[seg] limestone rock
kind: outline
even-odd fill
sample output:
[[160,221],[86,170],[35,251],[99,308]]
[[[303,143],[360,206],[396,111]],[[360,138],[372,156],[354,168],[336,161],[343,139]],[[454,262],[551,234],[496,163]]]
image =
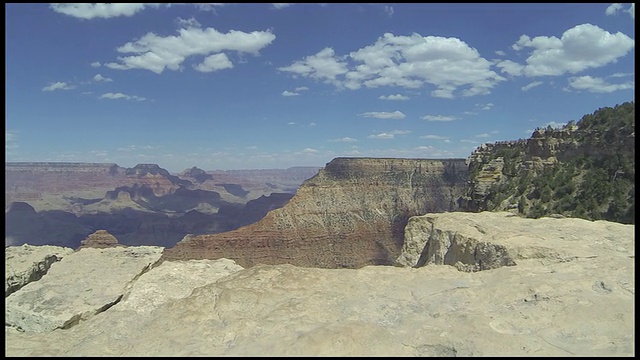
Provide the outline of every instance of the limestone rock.
[[74,249],[55,246],[33,246],[26,244],[20,246],[10,246],[5,248],[5,297],[10,295],[29,283],[35,281],[40,280],[49,270],[53,263],[59,261],[65,256],[73,253]]
[[[139,277],[121,302],[100,314],[67,329],[58,329],[45,333],[19,332],[9,328],[5,329],[6,356],[505,356],[633,356],[635,352],[635,292],[634,226],[602,221],[591,222],[575,219],[522,219],[504,214],[443,213],[424,216],[432,219],[435,227],[481,242],[502,245],[517,264],[475,272],[460,272],[452,266],[431,265],[420,267],[367,266],[357,269],[326,269],[297,267],[289,264],[259,265],[236,272],[233,264],[223,262],[166,262]],[[67,257],[52,268],[57,268],[70,258],[85,251],[120,250],[115,249],[84,249]],[[181,273],[195,269],[202,269],[202,276]],[[419,219],[424,229],[430,229],[428,221]],[[220,273],[210,268],[222,264]],[[149,281],[138,289],[137,281]],[[519,227],[527,228],[527,232],[517,233]],[[182,289],[181,282],[193,284]]]
[[127,248],[122,247],[101,249],[85,248],[71,254],[64,256],[63,260],[52,266],[46,276],[39,281],[30,283],[5,299],[5,323],[23,330],[37,332],[50,331],[57,328],[68,328],[103,311],[119,301],[134,279],[156,264],[160,258],[163,248],[146,246]]
[[411,217],[405,229],[405,244],[397,261],[399,265],[419,267],[429,264],[443,264],[457,266],[460,270],[472,271],[492,269],[503,266],[516,265],[520,260],[536,258],[546,261],[568,261],[572,259],[596,256],[599,249],[594,248],[594,244],[602,243],[600,239],[612,237],[611,228],[615,228],[624,235],[623,239],[633,238],[633,227],[602,221],[590,221],[582,219],[549,217],[538,219],[522,218],[508,212],[482,212],[470,217],[468,213],[458,212],[433,214]]
[[85,248],[89,247],[94,248],[105,248],[121,246],[116,238],[105,230],[98,230],[89,236],[81,242],[80,248]]
[[180,299],[188,297],[195,288],[216,282],[219,279],[244,269],[232,260],[226,259],[212,260],[165,261],[157,267],[146,273],[136,280],[128,293],[124,296],[122,301],[115,306],[113,310],[132,310],[138,313],[148,313],[172,299]]

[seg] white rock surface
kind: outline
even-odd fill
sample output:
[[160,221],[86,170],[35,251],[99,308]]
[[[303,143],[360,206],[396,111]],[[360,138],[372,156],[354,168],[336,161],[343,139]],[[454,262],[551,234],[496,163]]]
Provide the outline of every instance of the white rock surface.
[[5,297],[18,290],[30,282],[39,280],[47,273],[52,264],[60,260],[65,256],[74,252],[74,250],[70,248],[55,246],[35,246],[24,244],[20,246],[10,246],[5,248]]
[[145,246],[141,247],[97,249],[86,248],[65,256],[61,261],[52,265],[47,275],[39,281],[30,283],[5,299],[5,323],[26,331],[40,332],[73,326],[81,320],[85,320],[111,306],[118,301],[135,279],[159,261],[164,248]]
[[[633,225],[599,222],[573,227],[574,219],[541,219],[542,227],[531,222],[528,233],[505,238],[503,243],[518,264],[476,272],[461,272],[450,266],[428,265],[420,268],[371,266],[359,269],[324,269],[302,268],[286,265],[261,265],[235,272],[194,290],[186,298],[158,295],[165,299],[140,312],[141,305],[124,305],[135,298],[133,288],[130,297],[101,314],[70,328],[41,333],[19,332],[6,327],[6,354],[10,356],[287,356],[607,356],[631,356],[635,354],[634,315],[635,271]],[[486,236],[495,229],[505,232],[521,219],[498,214],[494,221],[484,215],[467,213],[462,218],[454,217],[460,229],[480,227]],[[183,277],[158,276],[168,287]],[[428,214],[445,221],[447,214]],[[164,264],[142,276],[139,280],[162,268]],[[549,234],[561,234],[552,239]]]

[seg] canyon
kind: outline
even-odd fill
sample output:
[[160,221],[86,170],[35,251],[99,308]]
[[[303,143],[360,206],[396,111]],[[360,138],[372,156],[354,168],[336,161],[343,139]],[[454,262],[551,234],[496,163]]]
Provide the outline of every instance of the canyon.
[[525,219],[510,212],[442,212],[409,217],[405,231],[407,241],[398,254],[397,266],[366,266],[356,269],[335,269],[300,267],[288,264],[241,266],[231,259],[162,260],[162,247],[135,246],[101,247],[103,234],[96,234],[95,246],[78,249],[24,245],[5,249],[6,276],[14,285],[14,292],[6,295],[5,355],[10,356],[632,356],[635,352],[634,324],[635,262],[634,225],[570,218]]

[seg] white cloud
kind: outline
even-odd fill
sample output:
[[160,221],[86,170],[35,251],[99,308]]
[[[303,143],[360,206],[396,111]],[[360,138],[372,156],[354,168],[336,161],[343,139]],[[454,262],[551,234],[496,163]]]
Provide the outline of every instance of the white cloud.
[[283,90],[282,96],[288,97],[293,96],[297,96],[301,94],[294,92],[292,92],[285,90],[284,92]]
[[100,74],[96,74],[93,78],[94,81],[98,82],[102,81],[103,82],[109,82],[114,81],[110,78],[107,78],[103,76]]
[[303,151],[303,153],[317,153],[318,151],[318,150],[311,148],[305,148]]
[[[336,57],[332,48],[326,48],[317,54],[305,58],[279,70],[333,84],[337,87],[344,87],[354,90],[363,87],[371,88],[389,86],[394,86],[412,89],[419,88],[427,84],[435,85],[436,89],[431,94],[436,97],[452,98],[456,90],[463,87],[462,96],[471,96],[488,93],[498,82],[506,80],[491,70],[491,62],[481,57],[477,51],[459,39],[431,36],[424,37],[415,33],[410,36],[396,36],[387,32],[373,44],[352,52],[343,57]],[[348,69],[346,59],[355,64]]]
[[56,83],[52,83],[48,86],[43,87],[42,90],[43,91],[65,90],[67,90],[74,89],[76,86],[71,85],[65,82],[54,82]]
[[475,104],[481,108],[481,110],[487,111],[491,109],[494,105],[493,103],[489,103],[485,104]]
[[506,56],[506,53],[505,52],[501,50],[499,50],[495,51],[496,54],[500,56]]
[[632,19],[636,18],[635,17],[635,3],[632,3],[629,9],[625,11],[629,13]]
[[54,3],[49,6],[56,12],[78,18],[86,19],[101,18],[108,18],[122,16],[131,16],[142,10],[147,6],[159,6],[156,4],[134,3]]
[[394,135],[403,135],[411,133],[411,131],[407,130],[394,130],[390,132],[390,133]]
[[610,84],[605,82],[604,79],[595,77],[587,76],[582,76],[578,77],[573,77],[569,79],[569,85],[572,89],[579,90],[583,90],[588,91],[594,93],[609,93],[620,90],[634,89],[634,82],[632,81],[620,84]]
[[339,58],[336,57],[333,49],[329,48],[325,48],[316,54],[307,57],[288,66],[277,68],[281,71],[293,73],[293,74],[311,78],[333,84],[340,87],[340,83],[337,78],[338,75],[345,74],[348,70],[345,62],[341,62]]
[[214,54],[207,57],[205,59],[202,63],[194,67],[195,70],[202,72],[211,72],[224,69],[233,68],[233,64],[231,62],[228,58],[226,54],[222,53],[217,53],[219,54]]
[[128,95],[121,93],[113,93],[109,92],[104,94],[100,96],[100,99],[110,99],[114,100],[119,99],[131,100],[142,101],[146,100],[146,98],[137,96],[135,95]]
[[522,75],[522,74],[524,67],[523,65],[517,63],[510,60],[505,60],[497,63],[496,66],[500,68],[503,73],[514,76],[518,76]]
[[406,115],[399,111],[396,111],[392,112],[367,112],[357,115],[364,117],[369,117],[383,119],[402,119],[406,117]]
[[301,86],[303,87],[298,87],[294,89],[295,92],[304,91],[305,91],[309,90],[309,88],[305,86]]
[[613,3],[606,8],[605,13],[607,15],[616,15],[619,11],[623,9],[623,7],[621,3]]
[[348,137],[344,137],[342,138],[331,139],[327,141],[334,142],[357,142],[358,140],[354,138]]
[[409,100],[409,97],[399,94],[394,94],[396,95],[381,96],[377,99],[386,100]]
[[426,115],[422,117],[421,118],[421,119],[429,121],[452,121],[457,119],[458,118],[454,116],[434,115]]
[[273,3],[271,4],[274,9],[282,9],[290,6],[294,4],[291,3]]
[[119,63],[108,63],[104,65],[110,68],[123,70],[130,69],[146,69],[161,74],[166,68],[170,70],[179,70],[185,59],[189,57],[201,55],[205,56],[211,54],[199,65],[195,67],[197,71],[212,71],[232,67],[231,63],[227,57],[222,51],[235,51],[239,53],[250,53],[257,56],[260,50],[270,44],[276,37],[269,31],[256,31],[249,33],[241,31],[232,30],[225,34],[211,28],[202,29],[197,27],[180,28],[177,36],[162,37],[152,33],[148,33],[134,42],[130,42],[116,49],[121,53],[132,53],[136,55],[118,57]]
[[393,6],[384,5],[384,10],[389,16],[390,18],[394,13],[394,11]]
[[91,63],[91,67],[100,67],[101,65],[102,64],[98,61],[93,62]]
[[446,140],[449,138],[447,137],[435,135],[429,134],[428,135],[420,136],[421,139],[439,140]]
[[615,77],[613,78],[622,77],[630,76],[635,75],[632,73],[615,73],[609,76],[610,77]]
[[307,125],[310,127],[313,127],[317,125],[315,122],[311,122]]
[[573,74],[589,68],[597,68],[612,62],[625,55],[634,47],[634,40],[620,32],[613,34],[589,23],[576,26],[564,32],[561,38],[553,37],[539,36],[532,39],[526,35],[522,35],[512,48],[519,50],[526,48],[533,48],[531,54],[526,60],[527,65],[521,70],[525,76],[557,76],[568,72]]
[[528,91],[530,89],[540,85],[544,83],[541,81],[536,81],[529,83],[529,84],[522,87],[521,90],[526,91]]
[[5,149],[6,153],[12,152],[13,150],[18,148],[19,147],[17,143],[17,135],[14,131],[6,130],[5,135]]
[[367,136],[367,138],[376,139],[394,139],[394,134],[388,133],[383,132],[378,134],[372,135]]
[[289,122],[286,124],[291,126],[292,125],[296,125],[296,122]]

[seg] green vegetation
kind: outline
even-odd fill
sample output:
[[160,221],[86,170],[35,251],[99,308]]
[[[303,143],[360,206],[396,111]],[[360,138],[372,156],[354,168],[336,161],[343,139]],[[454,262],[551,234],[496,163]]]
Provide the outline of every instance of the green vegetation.
[[[635,213],[635,106],[632,101],[612,108],[604,108],[582,118],[577,124],[572,121],[561,129],[544,128],[542,140],[544,144],[554,143],[563,145],[551,149],[558,161],[544,162],[530,155],[526,146],[500,147],[482,154],[482,165],[493,159],[502,158],[504,163],[500,180],[492,185],[485,197],[477,207],[481,210],[495,211],[516,208],[519,213],[534,218],[555,214],[592,220],[606,220],[633,224]],[[472,182],[477,178],[482,166],[474,166],[470,175]],[[534,167],[530,164],[537,161],[539,166]],[[576,126],[577,130],[569,132]]]

